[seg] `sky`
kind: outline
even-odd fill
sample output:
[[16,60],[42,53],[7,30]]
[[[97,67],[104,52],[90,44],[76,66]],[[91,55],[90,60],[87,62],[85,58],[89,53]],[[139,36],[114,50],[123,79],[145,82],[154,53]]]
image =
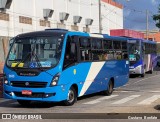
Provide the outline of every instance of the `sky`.
[[124,28],[128,29],[139,30],[146,30],[146,10],[150,11],[149,12],[149,22],[148,20],[149,24],[149,30],[153,30],[158,29],[155,25],[155,21],[153,21],[152,17],[153,15],[158,13],[158,7],[160,3],[160,0],[114,0],[122,4],[124,8],[123,12],[124,18]]

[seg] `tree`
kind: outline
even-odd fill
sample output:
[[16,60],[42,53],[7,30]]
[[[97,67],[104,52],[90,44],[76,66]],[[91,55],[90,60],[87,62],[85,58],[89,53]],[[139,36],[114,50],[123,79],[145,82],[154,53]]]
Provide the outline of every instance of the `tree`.
[[159,28],[160,31],[160,6],[159,4],[158,10],[158,14],[153,15],[153,20],[157,23],[154,25],[157,25],[155,26]]

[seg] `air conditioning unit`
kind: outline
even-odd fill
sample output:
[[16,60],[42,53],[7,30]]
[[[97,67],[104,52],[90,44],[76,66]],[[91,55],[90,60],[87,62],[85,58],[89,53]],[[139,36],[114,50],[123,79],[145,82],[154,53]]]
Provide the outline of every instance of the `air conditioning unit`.
[[85,19],[85,25],[87,26],[92,25],[93,21],[93,19],[87,18],[89,19]]
[[0,0],[0,10],[10,9],[11,3],[12,5],[12,0]]
[[43,9],[43,15],[44,19],[47,19],[52,17],[54,10],[50,9]]
[[81,22],[82,18],[81,16],[73,16],[73,23],[76,24]]
[[63,21],[68,19],[69,15],[69,13],[64,12],[60,12],[62,13],[59,13],[59,17],[61,22],[63,22]]

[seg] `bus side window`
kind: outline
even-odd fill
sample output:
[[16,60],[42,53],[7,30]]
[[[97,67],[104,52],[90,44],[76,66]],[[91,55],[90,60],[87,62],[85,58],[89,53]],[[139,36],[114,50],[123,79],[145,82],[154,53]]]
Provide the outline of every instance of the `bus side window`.
[[90,41],[88,38],[80,38],[79,42],[80,44],[80,51],[81,61],[86,61],[90,60],[91,54],[90,55],[90,50],[91,46]]
[[111,40],[103,40],[104,48],[105,52],[106,50],[107,56],[108,61],[109,60],[114,59],[114,55],[112,43],[114,42]]
[[74,43],[74,38],[73,38],[69,36],[68,37],[66,44],[66,48],[64,60],[64,66],[63,67],[65,68],[69,66],[75,64],[73,63],[77,62],[77,49],[75,41]]

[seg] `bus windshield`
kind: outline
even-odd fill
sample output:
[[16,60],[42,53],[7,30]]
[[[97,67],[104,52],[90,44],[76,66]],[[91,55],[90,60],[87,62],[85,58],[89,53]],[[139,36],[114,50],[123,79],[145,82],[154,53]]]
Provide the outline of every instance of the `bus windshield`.
[[140,45],[137,43],[129,43],[128,47],[129,49],[129,60],[131,63],[135,62],[136,63],[140,58],[140,51],[141,53],[140,49]]
[[57,36],[47,37],[39,37],[41,36],[33,37],[15,38],[14,42],[11,48],[6,62],[8,67],[15,68],[48,68],[55,67],[58,63],[60,59],[61,55],[62,45],[63,41],[63,37],[61,36],[55,35]]

